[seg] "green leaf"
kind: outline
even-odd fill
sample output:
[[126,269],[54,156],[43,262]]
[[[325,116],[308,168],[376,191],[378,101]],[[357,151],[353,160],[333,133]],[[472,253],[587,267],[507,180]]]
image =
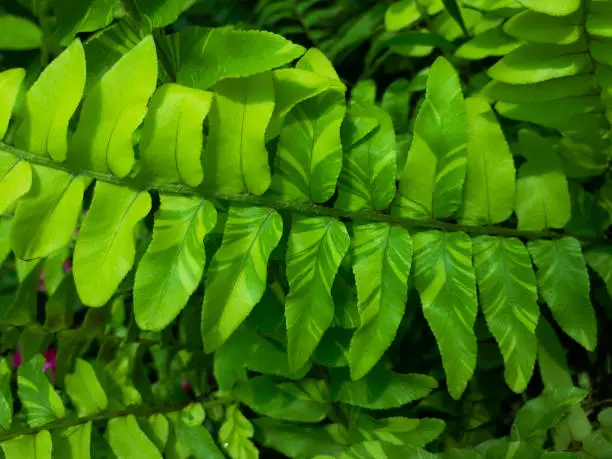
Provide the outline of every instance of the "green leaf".
[[[397,165],[395,139],[395,135],[391,118],[385,111],[371,104],[356,103],[351,107],[349,118],[343,122],[341,131],[342,141],[344,147],[343,168],[338,181],[338,197],[334,206],[352,211],[367,210],[384,210],[389,206],[396,192],[395,178]],[[374,116],[380,126],[370,134],[365,134],[369,128],[369,121]]]
[[16,100],[23,80],[26,74],[25,70],[20,68],[15,68],[0,72],[0,141],[5,136]]
[[62,280],[60,284],[53,294],[48,299],[45,306],[45,316],[44,329],[54,332],[70,328],[73,323],[74,309],[77,298],[76,286],[72,275],[67,275]]
[[538,365],[540,374],[545,388],[554,389],[559,389],[563,387],[575,387],[568,366],[564,348],[551,325],[544,317],[540,317],[538,324],[536,333],[538,342]]
[[[170,432],[170,424],[168,419],[162,414],[156,413],[145,419],[141,419],[140,426],[148,437],[153,441],[156,446],[160,451],[164,451]],[[193,404],[196,405],[201,408],[201,404]]]
[[28,261],[24,261],[17,259],[17,266],[19,286],[13,300],[9,305],[0,303],[2,321],[8,324],[15,325],[28,325],[36,322],[38,298],[38,289],[42,265],[41,260]]
[[46,429],[36,434],[18,436],[10,440],[4,441],[0,445],[7,459],[21,459],[25,458],[32,459],[51,459],[52,445],[51,434]]
[[298,369],[306,363],[319,343],[324,333],[332,323],[334,315],[334,303],[331,293],[331,288],[340,264],[350,245],[350,238],[343,223],[330,217],[319,217],[301,216],[296,214],[293,218],[287,254],[287,274],[290,290],[286,298],[285,311],[287,330],[289,361],[291,368]]
[[478,60],[493,56],[504,56],[514,50],[521,46],[521,42],[503,32],[501,25],[487,30],[477,35],[473,38],[462,44],[455,52],[455,56],[463,59]]
[[143,166],[156,183],[184,183],[190,186],[194,187],[201,183],[203,178],[201,159],[202,146],[204,142],[202,124],[209,111],[212,101],[212,93],[186,87],[171,83],[162,86],[155,93],[151,100],[148,111],[143,124],[140,141],[140,152]]
[[181,63],[177,75],[177,82],[192,87],[206,90],[222,79],[252,76],[284,65],[297,58],[304,53],[304,48],[294,44],[282,37],[269,32],[250,30],[239,30],[229,27],[217,28],[187,27],[175,36],[180,46]]
[[412,259],[412,242],[409,232],[402,228],[384,223],[366,223],[353,226],[352,252],[353,268],[356,279],[360,325],[353,337],[350,345],[349,362],[352,380],[357,380],[367,374],[382,357],[394,339],[405,310],[408,288],[408,280]]
[[38,155],[49,156],[56,161],[61,162],[66,159],[68,148],[68,125],[82,98],[85,84],[85,55],[81,42],[77,39],[46,67],[36,81],[27,92],[24,106],[25,112],[15,133],[15,145],[19,148]]
[[86,1],[76,0],[55,0],[54,5],[57,21],[57,29],[55,30],[54,37],[59,44],[64,44],[78,33],[83,32],[93,32],[104,28],[110,24],[114,18],[124,14],[123,8],[120,0],[90,0]]
[[226,416],[224,421],[219,430],[219,440],[225,450],[232,459],[250,459],[259,457],[259,453],[257,449],[250,439],[253,437],[254,431],[252,424],[249,421],[239,410],[237,405],[231,405],[226,410]]
[[150,28],[161,28],[174,23],[185,10],[195,2],[191,0],[134,0],[136,7],[141,15],[146,17],[150,22]]
[[160,209],[156,212],[153,238],[137,268],[134,287],[134,312],[137,323],[142,330],[161,330],[176,318],[201,281],[205,263],[204,238],[214,227],[217,221],[215,207],[209,202],[193,197],[162,195]]
[[393,32],[401,30],[412,25],[421,18],[421,14],[419,10],[419,6],[415,0],[402,0],[390,4],[385,14],[385,29],[389,32]]
[[132,414],[127,416],[114,418],[109,421],[107,425],[106,436],[114,454],[119,458],[126,458],[139,457],[155,459],[162,459],[162,456],[154,444],[144,433],[139,427],[135,418]]
[[518,220],[518,228],[522,230],[540,230],[548,228],[563,228],[570,219],[571,209],[571,204],[567,181],[563,171],[562,165],[554,149],[551,141],[531,131],[522,130],[518,133],[521,150],[528,160],[519,168],[516,186],[516,196],[515,203]]
[[29,191],[32,184],[32,169],[29,163],[1,150],[0,151],[0,213],[4,213],[9,209],[24,195]]
[[[182,445],[187,446],[191,453],[195,459],[224,459],[225,457],[216,444],[209,431],[203,425],[193,426],[189,426],[182,421],[180,416],[176,413],[170,413],[166,416],[171,420],[174,433],[176,440]],[[169,452],[167,447],[166,452]]]
[[554,16],[563,16],[571,14],[579,8],[581,3],[580,0],[520,0],[520,3],[532,10]]
[[589,266],[598,274],[600,278],[604,280],[608,293],[612,298],[612,247],[603,245],[596,245],[598,246],[589,247],[584,253],[584,257]]
[[485,100],[477,98],[469,98],[465,101],[467,116],[469,137],[467,155],[467,171],[464,188],[464,199],[458,213],[460,221],[471,224],[493,224],[502,222],[509,218],[513,211],[515,184],[515,171],[513,157],[500,126],[493,112]]
[[460,9],[458,5],[457,0],[441,0],[447,12],[460,27],[464,35],[468,37],[468,32],[463,18]]
[[419,374],[401,374],[385,369],[380,364],[362,378],[356,381],[350,379],[348,369],[329,369],[332,378],[331,391],[333,400],[373,410],[396,408],[426,396],[438,386],[436,380],[428,376]]
[[596,85],[591,75],[578,75],[529,84],[521,84],[521,85],[502,83],[497,81],[491,81],[485,86],[481,92],[482,96],[490,99],[519,104],[522,103],[538,103],[551,101],[561,99],[566,99],[587,94],[597,90]]
[[474,327],[477,311],[475,276],[471,261],[472,251],[470,239],[464,232],[454,232],[427,231],[413,234],[414,258],[414,284],[420,295],[424,314],[436,338],[447,378],[448,391],[454,399],[459,399],[472,375],[476,365],[476,339]]
[[572,207],[570,220],[565,227],[566,231],[576,236],[597,237],[610,225],[610,214],[599,203],[596,197],[592,194],[588,192],[580,185],[570,181],[569,186]]
[[28,361],[22,364],[18,369],[18,394],[25,412],[28,426],[35,428],[43,426],[53,421],[61,419],[65,417],[65,409],[60,397],[53,388],[46,373],[42,371],[45,360],[42,355],[37,355]]
[[92,307],[101,307],[109,301],[121,281],[131,269],[135,258],[134,228],[148,213],[151,207],[151,198],[148,192],[138,191],[105,182],[97,182],[94,192],[93,200],[78,235],[74,255],[74,276],[78,294],[83,303]]
[[563,416],[567,414],[571,408],[582,401],[587,394],[584,390],[573,387],[568,387],[557,390],[551,389],[545,390],[542,395],[529,401],[521,407],[517,414],[512,427],[511,438],[514,441],[525,441],[533,444],[537,446],[542,446],[546,438],[547,430],[551,428],[559,422]]
[[265,446],[276,449],[286,456],[293,458],[311,458],[319,455],[323,455],[327,454],[336,457],[346,446],[338,443],[337,443],[331,435],[323,428],[319,426],[311,426],[300,424],[294,424],[283,422],[268,418],[258,418],[253,421],[256,428],[256,437],[259,442]]
[[365,80],[359,80],[356,84],[352,89],[350,95],[350,102],[353,104],[362,104],[370,106],[376,104],[376,96],[377,90],[375,81],[371,79]]
[[375,419],[365,414],[361,414],[355,423],[351,432],[354,436],[352,443],[375,439],[379,441],[388,443],[399,446],[405,445],[409,445],[417,447],[423,447],[440,436],[446,424],[441,420],[433,418],[412,419],[403,417],[393,417],[382,419]]
[[590,351],[595,350],[597,339],[597,327],[595,313],[590,300],[590,289],[588,272],[582,255],[580,241],[570,237],[565,237],[560,239],[550,240],[535,240],[528,243],[529,252],[537,268],[537,277],[540,292],[552,312],[554,318],[564,331],[577,342]]
[[88,94],[83,104],[78,125],[71,142],[69,155],[71,160],[85,168],[99,172],[110,172],[119,177],[124,177],[129,174],[134,164],[133,134],[143,119],[149,99],[155,90],[157,79],[157,60],[153,38],[149,36],[121,57],[104,75]]
[[13,400],[11,384],[12,373],[8,363],[8,358],[2,358],[0,361],[0,429],[7,430],[11,427],[13,415]]
[[65,428],[66,429],[53,431],[53,458],[88,459],[91,457],[91,438],[92,422],[87,423]]
[[272,190],[285,200],[307,202],[325,202],[334,194],[338,177],[342,166],[342,148],[340,136],[340,128],[346,109],[343,95],[331,91],[297,104],[288,114],[281,131],[275,165],[275,173],[272,178]]
[[328,390],[323,380],[305,379],[297,383],[288,382],[276,384],[270,376],[258,376],[238,385],[234,392],[238,400],[246,405],[258,414],[281,420],[311,423],[317,423],[325,419],[331,407]]
[[441,218],[450,217],[457,209],[462,199],[462,188],[467,165],[467,147],[468,139],[466,114],[459,79],[456,71],[446,59],[438,58],[432,66],[428,77],[426,98],[417,115],[414,131],[414,136],[400,182],[399,193],[395,211],[398,215],[415,218]]
[[11,237],[13,249],[20,258],[27,260],[46,257],[60,250],[71,242],[78,219],[81,212],[85,181],[83,177],[74,176],[62,171],[34,165],[34,178],[30,192],[26,197],[19,202],[14,216]]
[[537,341],[535,332],[539,316],[539,312],[536,279],[527,250],[521,241],[515,238],[482,236],[473,239],[473,253],[474,265],[478,287],[480,303],[489,328],[497,342],[505,362],[505,379],[510,388],[517,394],[525,390],[533,372],[537,353]]
[[262,296],[265,290],[267,273],[267,261],[272,251],[279,242],[282,234],[282,219],[276,211],[263,207],[240,207],[234,206],[229,208],[229,214],[226,222],[222,246],[215,254],[209,268],[205,288],[202,316],[202,336],[206,352],[212,352],[225,342],[244,320]]
[[43,34],[40,28],[33,22],[26,18],[9,14],[3,12],[0,16],[0,30],[2,30],[2,34],[0,37],[0,50],[19,51],[39,48],[42,43],[42,38]]
[[549,15],[531,11],[525,11],[510,18],[504,25],[504,30],[507,34],[526,42],[547,43],[563,45],[572,43],[578,40],[582,35],[582,27],[578,25],[580,21],[579,13],[562,18],[549,16]]
[[76,361],[74,373],[65,376],[65,388],[74,405],[77,407],[78,415],[82,417],[103,412],[107,408],[108,400],[92,366],[86,361],[78,358]]
[[581,74],[592,70],[592,64],[585,44],[582,40],[569,45],[533,44],[526,44],[508,54],[488,70],[489,76],[495,80],[505,83],[514,84],[525,84],[536,83],[563,77]]
[[270,171],[265,143],[265,134],[274,109],[274,91],[272,74],[267,72],[246,78],[225,80],[216,84],[214,88],[215,96],[211,109],[209,123],[209,135],[203,161],[204,175],[203,187],[224,194],[236,194],[247,193],[262,195],[270,185]]

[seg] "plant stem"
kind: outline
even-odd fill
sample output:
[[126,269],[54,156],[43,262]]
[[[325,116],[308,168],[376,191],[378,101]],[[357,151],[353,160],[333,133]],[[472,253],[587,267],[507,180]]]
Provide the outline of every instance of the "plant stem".
[[83,417],[77,417],[69,419],[57,420],[39,427],[18,429],[0,434],[0,443],[23,435],[34,435],[42,431],[47,430],[63,429],[80,425],[90,422],[106,422],[114,418],[132,415],[140,417],[147,417],[156,414],[161,414],[179,411],[191,404],[199,401],[204,408],[227,404],[232,400],[220,399],[209,400],[204,402],[204,395],[194,400],[184,403],[167,406],[150,407],[146,405],[136,405],[120,410],[103,412]]
[[102,181],[144,191],[153,190],[163,194],[169,194],[195,196],[210,200],[220,200],[236,205],[256,205],[268,207],[281,211],[289,211],[312,215],[326,216],[348,221],[367,222],[377,221],[419,230],[437,230],[451,232],[460,231],[475,235],[494,235],[527,239],[555,239],[568,236],[587,242],[595,242],[606,243],[610,241],[603,234],[597,235],[576,234],[564,230],[554,231],[549,230],[533,231],[521,230],[499,226],[480,226],[451,223],[433,219],[420,219],[408,217],[400,217],[375,211],[350,211],[312,203],[281,201],[268,197],[255,196],[247,194],[229,195],[207,190],[201,187],[194,188],[185,185],[163,184],[151,184],[138,177],[131,177],[119,178],[109,173],[97,172],[74,166],[68,166],[64,163],[58,163],[47,157],[30,153],[13,147],[0,142],[0,152],[8,153],[30,163],[66,172],[72,175],[86,176]]

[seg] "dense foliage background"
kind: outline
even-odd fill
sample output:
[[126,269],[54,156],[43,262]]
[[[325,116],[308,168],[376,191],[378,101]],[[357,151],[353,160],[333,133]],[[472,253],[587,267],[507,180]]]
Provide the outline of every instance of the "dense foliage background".
[[289,458],[612,459],[612,246],[609,237],[612,197],[610,132],[612,89],[612,0],[0,0],[0,455],[16,458]]

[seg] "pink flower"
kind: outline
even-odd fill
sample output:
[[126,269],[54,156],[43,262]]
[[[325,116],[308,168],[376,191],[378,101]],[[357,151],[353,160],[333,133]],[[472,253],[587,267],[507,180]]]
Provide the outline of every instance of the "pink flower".
[[192,386],[189,381],[186,377],[184,377],[181,382],[181,386],[184,392],[188,393],[189,392],[192,390]]
[[[51,376],[51,381],[54,382],[57,356],[57,349],[53,348],[48,348],[43,352],[43,356],[45,360],[42,369],[42,373],[50,370],[52,371]],[[23,359],[21,351],[17,349],[17,352],[13,355],[12,359],[14,368],[17,368],[23,364]]]

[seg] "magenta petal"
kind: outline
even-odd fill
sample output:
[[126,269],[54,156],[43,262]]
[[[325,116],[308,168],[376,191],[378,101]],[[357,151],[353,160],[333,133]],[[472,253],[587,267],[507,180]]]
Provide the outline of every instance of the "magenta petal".
[[22,365],[23,361],[22,360],[22,355],[20,351],[17,351],[13,356],[12,358],[14,367],[17,368]]
[[54,348],[48,348],[43,354],[45,361],[42,372],[43,371],[44,372],[50,369],[54,370],[56,368],[57,350]]

